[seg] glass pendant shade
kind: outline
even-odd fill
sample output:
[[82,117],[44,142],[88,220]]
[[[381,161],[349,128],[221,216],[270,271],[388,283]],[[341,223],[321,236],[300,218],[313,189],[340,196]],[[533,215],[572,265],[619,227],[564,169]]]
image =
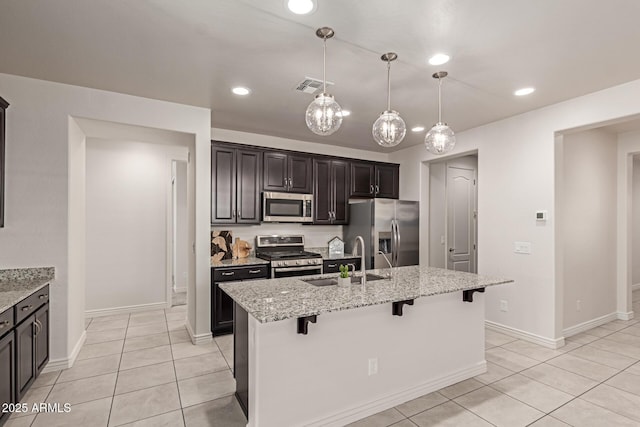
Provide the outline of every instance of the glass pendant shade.
[[449,152],[454,148],[456,140],[454,133],[446,123],[438,123],[430,129],[425,138],[426,149],[433,154],[440,155]]
[[318,135],[325,136],[331,135],[340,128],[343,119],[342,114],[342,110],[339,104],[335,101],[333,96],[325,93],[321,93],[310,103],[306,111],[305,119],[307,127],[314,133]]
[[373,124],[372,133],[374,139],[381,147],[393,147],[399,144],[405,136],[406,132],[406,125],[404,121],[396,111],[389,110],[384,112],[383,112]]

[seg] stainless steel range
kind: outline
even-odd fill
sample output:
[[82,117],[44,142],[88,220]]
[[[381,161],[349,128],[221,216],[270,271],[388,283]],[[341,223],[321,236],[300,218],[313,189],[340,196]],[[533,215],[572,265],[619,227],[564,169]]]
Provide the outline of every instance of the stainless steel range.
[[281,236],[275,235],[264,235],[262,236],[256,236],[256,257],[270,261],[271,265],[271,278],[276,278],[309,275],[322,274],[323,262],[321,255],[317,253],[304,251],[304,235],[298,235]]

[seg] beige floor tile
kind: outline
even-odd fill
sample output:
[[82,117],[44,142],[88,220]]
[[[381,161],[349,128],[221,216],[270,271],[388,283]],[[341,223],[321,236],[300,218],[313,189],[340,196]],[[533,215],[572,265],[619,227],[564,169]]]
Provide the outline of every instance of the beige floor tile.
[[421,427],[429,427],[433,426],[444,427],[480,427],[491,426],[491,424],[454,402],[450,401],[445,403],[411,417],[411,421]]
[[166,314],[166,320],[169,322],[175,322],[180,321],[184,323],[186,318],[186,312],[174,312],[172,313]]
[[606,339],[601,339],[588,345],[602,350],[608,351],[626,356],[633,359],[636,361],[640,360],[640,345],[626,344],[605,338]]
[[95,317],[91,318],[92,323],[103,322],[107,322],[121,320],[128,320],[131,314],[127,313],[122,313],[124,314],[116,314],[112,315]]
[[627,371],[624,371],[605,382],[605,384],[609,385],[636,395],[640,396],[640,375],[633,374]]
[[116,426],[136,421],[180,409],[180,400],[176,383],[170,383],[124,394],[116,395],[113,399],[113,403],[109,422],[109,426]]
[[399,422],[393,424],[389,427],[416,427],[417,425],[408,419],[406,419]]
[[166,345],[157,347],[123,353],[120,368],[120,370],[125,370],[170,361],[172,360],[171,351],[170,346]]
[[171,321],[167,322],[168,331],[177,331],[186,330],[185,322],[183,321]]
[[586,331],[584,332],[587,334],[595,336],[601,338],[609,335],[613,333],[614,331],[604,328],[600,326],[600,327],[593,328]]
[[398,410],[394,408],[389,409],[362,419],[353,423],[347,425],[350,427],[386,427],[398,422],[405,418]]
[[475,379],[485,384],[489,384],[514,374],[514,372],[503,367],[487,361],[487,372],[476,376]]
[[224,335],[216,337],[214,339],[221,351],[232,351],[233,349],[234,342],[233,335]]
[[219,352],[218,346],[213,341],[205,344],[195,345],[190,342],[179,343],[171,345],[171,348],[174,360],[206,354],[210,353]]
[[467,393],[480,388],[484,386],[485,384],[475,379],[471,378],[452,385],[439,390],[439,393],[446,397],[446,398],[453,399]]
[[133,314],[129,321],[129,327],[137,327],[145,325],[161,323],[166,323],[166,317],[163,311],[162,313],[142,315],[134,317]]
[[148,418],[124,425],[124,426],[129,427],[184,427],[183,414],[181,410],[174,411]]
[[126,334],[126,338],[130,338],[143,336],[148,335],[159,334],[167,331],[167,324],[164,322],[155,323],[138,326],[128,328]]
[[187,305],[175,305],[168,309],[164,309],[166,314],[180,312],[186,312],[187,310]]
[[438,392],[434,392],[419,397],[394,407],[406,417],[410,417],[431,408],[448,401],[449,400]]
[[176,377],[173,362],[169,361],[164,363],[150,365],[132,369],[120,371],[118,375],[115,393],[117,395],[143,389],[176,381]]
[[490,386],[495,389],[535,408],[546,413],[551,412],[574,398],[573,396],[524,376],[519,374],[516,374],[495,383]]
[[597,382],[587,378],[548,364],[543,364],[521,372],[525,376],[564,392],[572,395],[577,396],[592,388],[598,384]]
[[578,398],[572,401],[550,414],[552,416],[572,426],[587,427],[602,427],[606,426],[627,427],[638,427],[638,423],[633,420]]
[[549,349],[523,340],[516,340],[502,346],[502,348],[512,351],[536,360],[542,362],[546,361],[552,358],[563,354],[565,351]]
[[507,343],[517,340],[518,339],[498,332],[487,329],[485,329],[485,342],[489,343],[494,346],[501,346]]
[[627,327],[631,325],[622,323],[615,321],[613,321],[608,323],[601,325],[602,328],[607,329],[614,331],[618,331]]
[[90,401],[109,397],[113,396],[117,374],[112,373],[103,375],[55,384],[47,399],[47,403],[61,403],[59,404],[69,403],[73,405]]
[[520,354],[498,347],[486,350],[485,355],[487,361],[491,362],[515,372],[523,370],[539,364],[540,362],[536,360]]
[[563,422],[551,416],[546,416],[530,425],[530,427],[571,427],[570,425]]
[[198,356],[180,359],[174,361],[176,375],[178,379],[185,379],[229,369],[225,359],[219,351]]
[[110,373],[117,372],[119,367],[121,355],[117,354],[102,357],[76,361],[72,368],[62,371],[56,383],[71,381]]
[[640,362],[637,363],[627,368],[626,371],[633,374],[640,375]]
[[91,323],[91,319],[89,318],[90,319],[85,319],[84,326],[85,324],[85,331]]
[[606,337],[606,340],[614,341],[620,343],[626,344],[634,346],[640,346],[640,336],[629,334],[624,332],[627,330],[622,330]]
[[32,387],[39,387],[56,384],[55,383],[63,370],[58,370],[56,371],[41,373],[40,375],[33,384]]
[[154,310],[142,311],[134,313],[131,314],[130,318],[143,318],[148,316],[157,315],[164,315],[165,311],[165,309],[156,309]]
[[77,360],[82,360],[92,358],[105,356],[115,354],[120,354],[122,351],[124,340],[118,340],[114,341],[109,341],[101,343],[91,344],[84,344],[78,355]]
[[42,413],[37,415],[32,427],[64,427],[77,426],[106,427],[109,418],[109,414],[111,407],[112,397],[95,400],[89,402],[73,405],[69,413]]
[[616,413],[640,422],[640,396],[619,389],[605,384],[602,384],[584,394],[581,398],[589,402],[608,409]]
[[636,336],[640,336],[640,325],[636,324],[634,324],[634,325],[627,328],[622,331],[624,333]]
[[183,408],[230,395],[235,394],[235,380],[230,371],[227,370],[188,379],[179,380],[178,383],[182,405]]
[[92,332],[97,331],[102,331],[114,329],[122,329],[128,327],[128,319],[121,319],[119,320],[93,322],[88,326],[87,330]]
[[30,415],[17,418],[10,418],[4,425],[4,427],[30,427],[35,419],[36,415],[34,414],[35,415]]
[[587,333],[584,332],[565,338],[565,342],[574,342],[580,344],[587,344],[599,339],[597,336],[587,334]]
[[604,351],[589,344],[574,350],[568,353],[569,354],[598,363],[618,369],[624,369],[635,363],[634,359],[615,353]]
[[227,427],[246,427],[247,421],[239,405],[233,395],[183,409],[185,423],[187,427],[207,427],[217,425]]
[[86,335],[86,339],[84,345],[87,345],[111,341],[121,340],[124,339],[127,331],[127,329],[109,329],[111,330],[99,331],[87,331]]
[[33,404],[37,404],[44,403],[51,390],[54,387],[50,385],[49,386],[37,387],[31,387],[24,396],[20,399],[20,403],[27,404],[27,412],[15,412],[11,415],[11,419],[34,415],[32,411],[33,407]]
[[171,331],[169,332],[169,336],[171,344],[175,344],[185,342],[191,342],[191,340],[189,334],[186,329],[182,329],[184,330]]
[[527,405],[497,391],[488,387],[485,387],[466,394],[455,399],[454,401],[465,408],[473,412],[485,420],[495,425],[512,427],[525,426],[544,416],[545,414]]
[[552,365],[599,382],[606,380],[620,371],[619,369],[613,368],[608,366],[575,356],[572,354],[566,354],[559,357],[547,361],[548,364]]
[[169,338],[169,334],[166,332],[161,332],[163,333],[129,338],[128,337],[125,341],[123,352],[127,352],[139,350],[161,346],[170,344]]

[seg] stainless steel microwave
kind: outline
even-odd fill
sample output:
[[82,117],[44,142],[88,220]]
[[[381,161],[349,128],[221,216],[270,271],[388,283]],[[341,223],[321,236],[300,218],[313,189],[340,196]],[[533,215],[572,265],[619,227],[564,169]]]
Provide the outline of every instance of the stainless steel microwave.
[[313,194],[307,194],[285,193],[273,192],[263,192],[263,222],[284,222],[307,223],[313,222]]

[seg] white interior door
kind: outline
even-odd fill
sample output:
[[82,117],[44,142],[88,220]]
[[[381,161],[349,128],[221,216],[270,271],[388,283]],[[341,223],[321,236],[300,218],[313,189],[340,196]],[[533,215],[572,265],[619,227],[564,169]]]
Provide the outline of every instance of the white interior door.
[[447,187],[446,191],[447,207],[447,269],[476,273],[476,217],[475,203],[476,191],[475,169],[458,166],[447,165]]

